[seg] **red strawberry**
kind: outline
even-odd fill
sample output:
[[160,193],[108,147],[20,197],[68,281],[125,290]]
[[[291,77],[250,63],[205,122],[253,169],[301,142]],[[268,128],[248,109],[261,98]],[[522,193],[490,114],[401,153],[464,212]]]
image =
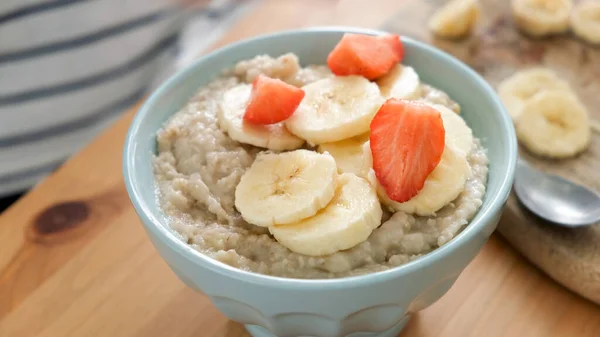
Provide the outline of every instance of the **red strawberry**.
[[387,100],[378,111],[370,125],[370,146],[373,158],[373,168],[379,182],[385,190],[389,198],[398,202],[406,202],[414,196],[421,190],[428,175],[433,171],[440,161],[445,144],[445,131],[440,113],[436,109],[424,104],[406,100],[400,100],[392,98]]
[[252,82],[252,91],[249,103],[244,114],[244,120],[256,124],[274,124],[285,120],[293,114],[303,98],[305,94],[303,90],[288,84],[278,79],[274,79],[261,74]]
[[402,60],[404,55],[404,51],[402,43],[398,35],[391,35],[375,36],[359,34],[354,34],[346,33],[330,53],[327,60],[327,64],[333,73],[338,76],[359,75],[363,76],[370,80],[373,80],[384,75],[391,70],[393,66]]

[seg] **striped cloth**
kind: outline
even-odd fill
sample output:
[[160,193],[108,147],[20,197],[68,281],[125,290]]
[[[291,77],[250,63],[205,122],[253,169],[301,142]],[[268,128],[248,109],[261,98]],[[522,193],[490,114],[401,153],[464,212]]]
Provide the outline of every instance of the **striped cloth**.
[[[151,87],[179,66],[186,65],[199,50],[177,53],[182,47],[178,42],[184,23],[192,22],[197,29],[192,39],[187,32],[188,40],[196,42],[215,38],[213,33],[219,31],[218,24],[234,14],[237,2],[216,1],[197,11],[186,11],[177,5],[180,0],[0,0],[0,196],[18,193],[30,187],[61,164],[65,159],[77,151],[133,104],[143,97]],[[183,55],[178,62],[173,62],[177,55]]]

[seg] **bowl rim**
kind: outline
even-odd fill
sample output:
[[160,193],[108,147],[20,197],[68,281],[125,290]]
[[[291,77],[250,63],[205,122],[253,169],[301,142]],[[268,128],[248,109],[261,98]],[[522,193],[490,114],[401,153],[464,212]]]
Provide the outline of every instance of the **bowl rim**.
[[508,152],[506,171],[496,173],[503,176],[498,193],[492,196],[487,209],[480,209],[476,214],[477,220],[469,222],[462,231],[446,244],[408,263],[385,270],[361,275],[330,279],[307,279],[289,278],[267,275],[236,268],[202,254],[181,240],[167,224],[161,224],[162,220],[154,217],[147,202],[136,186],[138,182],[136,172],[133,168],[138,134],[142,122],[155,104],[164,94],[189,75],[190,70],[197,67],[207,59],[217,57],[235,50],[238,46],[278,37],[317,32],[345,32],[377,35],[389,33],[383,30],[361,28],[349,26],[319,26],[306,28],[284,30],[237,41],[226,45],[200,57],[191,64],[178,71],[158,87],[147,99],[136,113],[128,129],[123,152],[123,172],[126,188],[134,208],[146,230],[153,231],[169,247],[191,263],[228,277],[241,281],[271,287],[299,290],[333,290],[383,282],[400,277],[427,266],[448,256],[457,248],[466,244],[475,236],[479,234],[484,226],[506,202],[511,191],[517,158],[517,147],[516,136],[512,121],[495,91],[477,72],[453,56],[426,43],[402,36],[403,43],[415,46],[429,53],[437,54],[451,64],[467,74],[491,99],[495,112],[501,114],[501,127],[505,130],[504,134]]

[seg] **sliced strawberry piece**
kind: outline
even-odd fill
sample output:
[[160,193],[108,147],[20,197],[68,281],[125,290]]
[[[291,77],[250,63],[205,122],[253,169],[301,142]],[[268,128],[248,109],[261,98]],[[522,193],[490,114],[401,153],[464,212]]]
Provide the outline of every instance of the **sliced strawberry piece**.
[[252,82],[252,93],[244,115],[244,120],[256,124],[274,124],[285,120],[293,114],[304,97],[306,93],[301,89],[288,84],[278,79],[274,79],[261,74]]
[[379,182],[385,190],[389,198],[398,202],[405,202],[415,196],[423,187],[427,176],[433,171],[440,161],[445,144],[445,131],[440,113],[436,109],[424,104],[406,100],[392,99],[387,100],[378,111],[370,125],[370,146],[373,158],[373,168]]
[[363,76],[370,80],[373,80],[382,76],[391,70],[393,66],[402,60],[404,55],[404,51],[402,43],[398,35],[392,35],[374,36],[359,34],[354,34],[346,33],[330,53],[327,60],[327,64],[333,73],[338,76],[359,75]]

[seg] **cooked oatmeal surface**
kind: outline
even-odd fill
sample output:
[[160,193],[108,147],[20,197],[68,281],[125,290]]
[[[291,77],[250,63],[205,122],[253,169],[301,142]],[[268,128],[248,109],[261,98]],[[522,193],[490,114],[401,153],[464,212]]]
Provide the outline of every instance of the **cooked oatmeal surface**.
[[[406,263],[446,243],[461,231],[481,206],[487,178],[487,157],[477,138],[468,159],[472,174],[458,198],[431,217],[416,216],[400,212],[393,213],[384,212],[382,224],[363,242],[350,249],[321,257],[312,257],[294,253],[276,241],[265,228],[246,223],[235,209],[234,196],[235,189],[242,175],[262,149],[232,141],[219,127],[217,117],[219,103],[224,92],[240,83],[249,82],[262,73],[296,86],[301,86],[332,75],[325,65],[300,67],[297,57],[291,53],[275,58],[261,56],[238,63],[233,69],[201,88],[188,104],[170,118],[157,133],[158,153],[154,160],[158,199],[172,229],[176,231],[182,240],[201,252],[217,260],[238,268],[259,273],[292,278],[331,278],[357,275],[384,270]],[[459,111],[459,106],[444,93],[424,83],[421,99]]]

